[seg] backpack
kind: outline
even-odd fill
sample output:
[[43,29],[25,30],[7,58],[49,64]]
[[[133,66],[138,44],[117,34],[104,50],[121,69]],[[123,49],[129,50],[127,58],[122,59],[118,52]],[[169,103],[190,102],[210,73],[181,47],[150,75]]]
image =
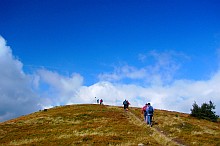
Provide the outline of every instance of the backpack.
[[125,101],[124,100],[123,105],[127,105],[127,101]]
[[148,108],[148,112],[149,114],[153,114],[154,111],[152,106],[149,106]]
[[147,106],[146,105],[141,109],[145,112],[146,112]]

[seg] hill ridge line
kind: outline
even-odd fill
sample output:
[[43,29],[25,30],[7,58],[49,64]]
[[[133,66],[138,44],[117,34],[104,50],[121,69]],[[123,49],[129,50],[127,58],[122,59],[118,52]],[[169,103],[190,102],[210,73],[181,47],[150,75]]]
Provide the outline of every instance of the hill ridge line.
[[205,120],[201,120],[191,117],[187,114],[178,112],[155,109],[153,123],[153,127],[148,126],[144,120],[143,114],[141,114],[142,108],[136,107],[129,107],[129,111],[124,111],[122,106],[99,105],[89,104],[80,104],[78,105],[68,105],[56,107],[45,110],[43,110],[13,119],[0,124],[0,146],[7,145],[119,145],[123,146],[132,145],[138,145],[173,146],[196,145],[208,145],[212,146],[220,144],[219,135],[220,137],[220,128],[219,122],[215,123]]

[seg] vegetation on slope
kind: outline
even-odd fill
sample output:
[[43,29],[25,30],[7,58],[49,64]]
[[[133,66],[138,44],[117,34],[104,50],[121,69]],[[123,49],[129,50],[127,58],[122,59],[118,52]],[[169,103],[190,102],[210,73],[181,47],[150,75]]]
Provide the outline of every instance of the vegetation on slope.
[[126,145],[136,145],[145,142],[154,145],[158,145],[158,143],[153,139],[147,136],[151,133],[140,125],[136,125],[129,121],[128,115],[124,112],[122,108],[118,107],[114,107],[98,105],[73,105],[67,106],[53,108],[46,111],[39,112],[13,120],[0,124],[0,143],[3,145],[80,145],[84,144],[103,145],[117,145],[121,144]]
[[199,119],[205,119],[213,122],[217,122],[217,121],[219,117],[218,114],[217,116],[213,110],[215,109],[215,106],[213,102],[211,101],[209,101],[208,105],[207,103],[203,103],[200,108],[199,106],[198,106],[196,102],[193,105],[193,109],[191,109],[191,116],[196,117]]
[[52,108],[45,111],[41,111],[25,116],[20,117],[0,124],[0,145],[4,146],[5,145],[127,145],[137,145],[141,143],[148,145],[220,145],[220,128],[219,123],[215,123],[204,120],[199,120],[189,116],[190,115],[175,112],[171,112],[160,110],[155,110],[154,123],[153,127],[147,126],[143,121],[140,108],[130,108],[128,112],[125,112],[122,107],[109,106],[103,105],[85,105],[71,105]]
[[[166,135],[168,137],[174,141],[175,141],[181,145],[194,145],[198,146],[204,145],[215,146],[220,145],[220,123],[218,122],[216,123],[205,120],[200,120],[196,118],[192,117],[188,114],[181,113],[162,110],[155,110],[154,119],[154,124],[153,128],[154,128],[162,134]],[[136,110],[135,108],[131,110],[134,110],[135,114],[141,118],[138,107]]]

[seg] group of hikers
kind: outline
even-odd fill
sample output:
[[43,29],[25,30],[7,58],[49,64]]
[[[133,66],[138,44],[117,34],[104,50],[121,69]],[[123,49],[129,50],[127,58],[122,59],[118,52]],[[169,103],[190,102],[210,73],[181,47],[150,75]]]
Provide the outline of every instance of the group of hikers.
[[[141,111],[144,117],[144,121],[149,125],[152,127],[152,118],[154,113],[154,109],[151,105],[150,103],[146,103],[144,107],[143,106]],[[123,102],[125,112],[126,111],[128,111],[128,108],[130,104],[128,100],[125,99]]]
[[[102,105],[103,103],[103,99],[99,99],[101,100],[97,99],[97,104],[98,104]],[[96,97],[95,96],[95,98],[96,98]]]
[[150,103],[146,103],[144,107],[142,109],[142,113],[144,116],[144,121],[149,125],[152,127],[152,118],[154,113],[154,109],[151,105]]
[[[142,113],[144,117],[144,121],[149,125],[152,127],[152,120],[154,112],[154,108],[152,107],[150,103],[146,103],[145,106],[142,107],[141,113]],[[130,104],[130,103],[129,101],[125,99],[123,102],[125,112],[126,110],[127,112]],[[98,104],[102,105],[103,103],[103,99],[97,99],[97,104]]]

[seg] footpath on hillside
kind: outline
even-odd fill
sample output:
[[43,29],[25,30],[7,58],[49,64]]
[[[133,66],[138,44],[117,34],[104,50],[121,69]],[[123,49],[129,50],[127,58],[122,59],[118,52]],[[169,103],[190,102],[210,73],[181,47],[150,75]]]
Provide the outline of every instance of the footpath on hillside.
[[133,113],[132,114],[132,110],[130,110],[125,112],[129,115],[130,121],[137,125],[142,126],[147,130],[151,130],[153,134],[151,135],[156,141],[162,145],[173,146],[184,146],[184,145],[176,141],[175,141],[167,136],[163,133],[156,129],[156,128],[148,126],[143,120],[139,118]]

